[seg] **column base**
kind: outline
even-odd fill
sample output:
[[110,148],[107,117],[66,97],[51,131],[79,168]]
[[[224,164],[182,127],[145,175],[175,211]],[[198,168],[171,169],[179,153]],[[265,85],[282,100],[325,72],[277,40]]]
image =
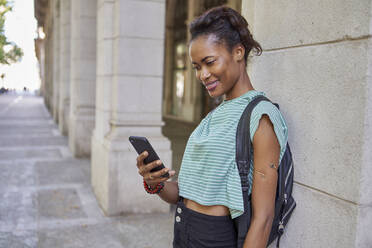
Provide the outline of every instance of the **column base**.
[[95,121],[94,115],[92,116],[74,116],[76,115],[70,117],[69,134],[69,146],[72,153],[75,157],[89,157],[91,153],[91,139],[94,127]]
[[53,120],[54,120],[57,125],[59,120],[58,116],[59,118],[58,113],[58,109],[53,106],[53,112],[52,110]]
[[62,135],[67,136],[69,131],[69,104],[66,104],[63,106],[64,107],[59,109],[59,124],[58,122],[59,129],[62,134]]

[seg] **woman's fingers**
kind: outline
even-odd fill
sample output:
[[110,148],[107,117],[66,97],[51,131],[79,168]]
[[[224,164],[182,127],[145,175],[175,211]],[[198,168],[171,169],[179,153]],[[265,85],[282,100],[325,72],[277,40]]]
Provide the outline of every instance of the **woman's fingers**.
[[159,160],[155,160],[157,161],[154,161],[148,164],[144,165],[139,168],[139,174],[143,176],[147,173],[151,171],[152,169],[157,167],[163,163]]
[[[165,182],[170,178],[175,175],[175,171],[173,170],[168,171],[168,172],[170,176],[168,177],[162,177],[158,176],[156,177],[155,178],[154,173],[158,174],[158,172],[150,173],[144,177],[147,184],[148,185],[152,187],[155,187],[158,183]],[[152,174],[152,179],[150,179],[150,175]],[[164,174],[167,172],[163,173]]]
[[[146,151],[137,156],[137,162],[138,172],[149,186],[154,187],[158,184],[166,181],[171,177],[175,175],[175,171],[171,170],[167,168],[164,168],[158,171],[151,173],[151,170],[161,165],[162,163],[159,159],[148,164],[144,164],[144,159],[149,155]],[[165,173],[169,173],[169,177],[162,177],[162,175],[167,174]]]
[[[167,180],[175,175],[175,171],[168,168],[164,168],[161,170],[156,172],[150,173],[148,173],[148,175],[146,177],[147,180],[152,181],[162,182],[167,181]],[[169,176],[170,177],[161,177],[168,172]]]
[[[175,175],[175,171],[171,170],[168,168],[164,168],[158,171],[151,173],[151,170],[161,165],[162,163],[159,159],[148,164],[144,164],[144,159],[149,155],[146,151],[142,153],[137,157],[137,162],[138,172],[145,180],[147,184],[151,185],[155,185],[159,183],[160,182],[164,182],[168,180],[171,177]],[[169,173],[169,177],[162,177],[162,175],[167,174],[165,173]]]
[[158,178],[167,173],[169,170],[168,168],[164,168],[156,172],[150,174],[152,177],[157,178]]
[[148,152],[146,151],[145,151],[138,156],[137,157],[137,166],[139,169],[144,165],[143,160],[148,156]]

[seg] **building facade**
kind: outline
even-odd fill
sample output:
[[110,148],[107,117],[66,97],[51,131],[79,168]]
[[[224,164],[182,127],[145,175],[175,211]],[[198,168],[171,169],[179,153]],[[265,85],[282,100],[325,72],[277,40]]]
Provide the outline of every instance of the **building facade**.
[[249,58],[248,73],[255,88],[265,92],[274,102],[278,102],[289,127],[289,138],[295,162],[295,180],[294,195],[298,204],[281,242],[284,247],[372,247],[372,238],[368,234],[372,224],[372,85],[371,73],[372,63],[372,11],[371,0],[314,1],[220,0],[35,0],[35,13],[40,31],[46,36],[35,41],[42,82],[41,91],[47,106],[63,134],[68,136],[70,149],[76,157],[90,157],[92,186],[101,207],[107,215],[138,212],[169,211],[169,206],[155,197],[149,197],[144,193],[135,163],[136,154],[127,139],[131,135],[147,136],[166,165],[178,171],[188,136],[204,116],[223,99],[211,99],[196,80],[189,61],[187,42],[190,38],[186,27],[194,17],[211,7],[225,4],[241,12],[247,18],[251,32],[264,49],[262,56]]

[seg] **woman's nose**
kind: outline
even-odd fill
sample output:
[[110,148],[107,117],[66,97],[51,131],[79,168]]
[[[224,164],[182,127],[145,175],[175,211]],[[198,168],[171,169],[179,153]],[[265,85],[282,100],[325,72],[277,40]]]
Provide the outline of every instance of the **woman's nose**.
[[205,82],[211,75],[211,73],[207,70],[202,70],[201,75],[201,79],[200,77],[201,81]]

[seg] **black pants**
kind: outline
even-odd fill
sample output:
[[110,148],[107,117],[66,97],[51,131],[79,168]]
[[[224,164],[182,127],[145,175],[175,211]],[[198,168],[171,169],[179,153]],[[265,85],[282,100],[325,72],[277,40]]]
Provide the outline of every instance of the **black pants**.
[[237,248],[237,237],[233,222],[230,216],[212,216],[199,213],[187,208],[184,204],[182,197],[177,205],[175,217],[173,247],[176,248]]

